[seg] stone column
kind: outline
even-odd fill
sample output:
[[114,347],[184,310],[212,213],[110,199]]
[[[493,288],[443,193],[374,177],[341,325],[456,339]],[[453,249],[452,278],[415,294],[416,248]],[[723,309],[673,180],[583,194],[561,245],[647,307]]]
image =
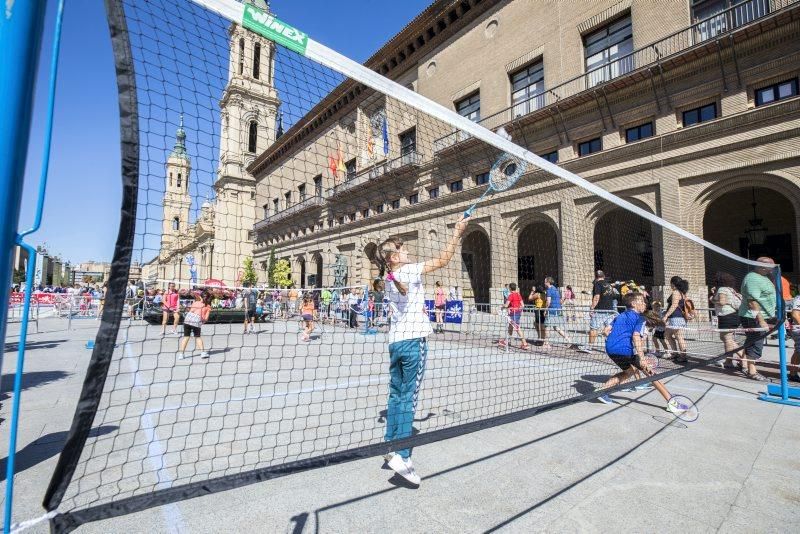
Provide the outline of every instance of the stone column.
[[491,302],[493,310],[503,304],[502,290],[505,285],[517,279],[517,272],[518,252],[517,247],[518,233],[516,229],[512,228],[512,220],[498,216],[493,216],[488,226],[491,245]]
[[583,305],[589,305],[590,297],[583,295],[580,291],[587,291],[591,294],[591,285],[594,278],[594,230],[596,221],[592,218],[589,212],[591,208],[595,207],[597,203],[577,203],[572,199],[561,202],[561,225],[560,248],[561,284],[565,286],[570,285],[576,293],[576,304]]

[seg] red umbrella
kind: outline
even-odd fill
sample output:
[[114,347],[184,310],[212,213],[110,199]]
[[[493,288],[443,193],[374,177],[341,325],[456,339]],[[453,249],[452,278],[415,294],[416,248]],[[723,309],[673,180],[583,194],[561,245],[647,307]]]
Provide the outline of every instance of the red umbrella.
[[211,278],[204,281],[203,285],[207,287],[225,288],[227,286],[221,280],[215,279],[211,279]]

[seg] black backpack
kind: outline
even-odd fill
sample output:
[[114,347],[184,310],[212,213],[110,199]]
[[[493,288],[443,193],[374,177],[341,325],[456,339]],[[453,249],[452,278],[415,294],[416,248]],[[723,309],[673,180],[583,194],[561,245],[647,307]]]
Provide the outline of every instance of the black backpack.
[[609,283],[604,281],[602,284],[602,289],[601,296],[605,297],[616,298],[619,296],[619,292],[614,286]]
[[247,296],[247,300],[248,308],[251,309],[255,309],[257,302],[257,298],[255,292],[251,290],[248,294]]

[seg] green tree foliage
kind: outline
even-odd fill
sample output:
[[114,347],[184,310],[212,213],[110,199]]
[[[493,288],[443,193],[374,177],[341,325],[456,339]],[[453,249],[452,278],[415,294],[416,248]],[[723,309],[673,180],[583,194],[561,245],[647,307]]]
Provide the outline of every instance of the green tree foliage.
[[253,263],[253,260],[250,256],[244,259],[243,265],[244,273],[243,271],[242,283],[246,285],[253,286],[257,283],[258,279]]
[[276,264],[275,255],[275,247],[272,247],[270,253],[267,272],[268,280],[267,280],[269,287],[276,287],[277,284],[274,278],[275,264]]
[[275,262],[273,272],[273,282],[278,287],[288,287],[292,284],[291,277],[291,267],[290,262],[284,259],[281,259]]

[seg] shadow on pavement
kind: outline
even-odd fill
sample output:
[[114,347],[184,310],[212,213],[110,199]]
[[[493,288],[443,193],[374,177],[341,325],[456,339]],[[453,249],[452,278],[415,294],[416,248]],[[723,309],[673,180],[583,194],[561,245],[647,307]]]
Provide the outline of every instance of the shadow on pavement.
[[[25,390],[43,385],[66,378],[70,374],[66,372],[58,370],[59,371],[38,371],[24,372],[22,379],[22,390]],[[13,388],[15,375],[12,373],[2,375],[0,382],[0,391],[2,391],[2,396],[0,400],[5,400],[10,398],[9,393]]]
[[[60,453],[66,440],[68,434],[67,430],[44,435],[21,449],[16,453],[15,462],[15,474],[18,474]],[[108,425],[95,428],[91,430],[89,436],[94,437],[101,436],[115,431],[120,427]],[[5,481],[6,477],[7,461],[7,457],[0,460],[0,482]]]
[[[423,480],[429,480],[522,449],[577,428],[606,416],[615,411],[626,408],[629,404],[641,402],[637,399],[627,399],[627,403],[615,406],[608,411],[594,416],[569,426],[540,437],[444,470],[425,476]],[[655,432],[610,461],[577,480],[562,488],[524,510],[487,530],[484,532],[492,532],[502,528],[570,490],[623,459],[643,445],[657,436],[666,429],[674,426],[670,424],[665,424]],[[320,514],[324,512],[371,498],[406,487],[393,477],[389,481],[393,487],[350,499],[314,510],[315,524],[315,532],[320,533]],[[697,405],[712,388],[719,384],[712,384],[696,401]]]
[[580,395],[585,395],[591,393],[595,391],[595,384],[587,380],[576,380],[572,386],[576,391]]
[[418,490],[419,486],[412,484],[401,476],[397,474],[395,474],[387,481],[392,485],[398,488],[401,488],[413,490]]
[[[54,348],[69,340],[63,339],[59,340],[30,341],[26,342],[26,350],[47,349]],[[5,353],[18,351],[19,346],[18,342],[5,343]]]
[[[641,441],[610,461],[600,466],[586,475],[567,485],[543,499],[537,502],[528,508],[484,531],[486,533],[495,532],[509,525],[518,519],[528,514],[547,503],[553,500],[577,486],[588,480],[597,474],[612,466],[632,453],[667,429],[671,427],[670,423],[665,425]],[[697,405],[714,386],[712,385],[696,400]]]
[[291,534],[302,534],[308,519],[309,514],[305,512],[294,516],[290,519],[291,523],[294,523],[294,528],[291,529]]

